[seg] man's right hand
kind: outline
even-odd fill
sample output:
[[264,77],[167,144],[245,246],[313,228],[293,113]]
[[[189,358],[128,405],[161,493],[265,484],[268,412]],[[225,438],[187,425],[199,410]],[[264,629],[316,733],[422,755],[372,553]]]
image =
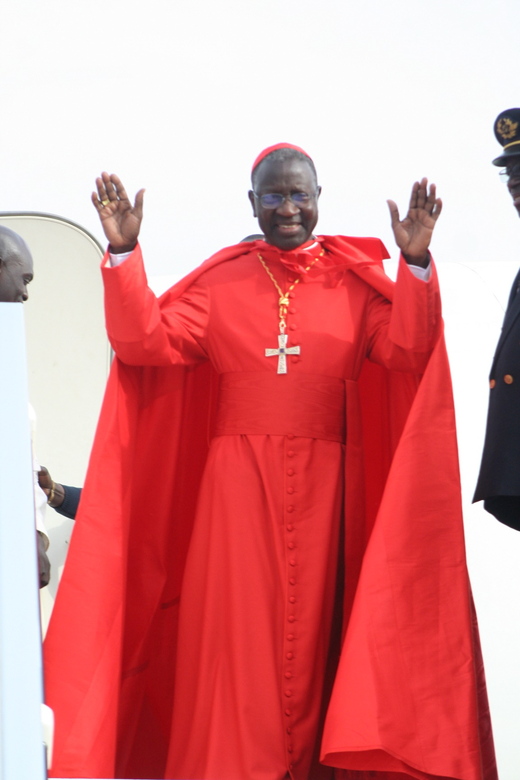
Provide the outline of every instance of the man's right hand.
[[42,588],[49,584],[51,567],[50,562],[45,549],[45,542],[42,532],[36,531],[38,562],[39,588]]
[[62,484],[54,482],[48,470],[45,466],[41,466],[38,472],[38,484],[48,498],[48,503],[52,508],[56,508],[62,505],[65,497],[65,491]]
[[143,214],[143,207],[144,189],[139,190],[132,205],[121,181],[117,175],[104,172],[96,180],[97,192],[92,192],[92,201],[99,215],[104,232],[109,242],[111,251],[115,253],[119,253],[132,251],[136,246]]

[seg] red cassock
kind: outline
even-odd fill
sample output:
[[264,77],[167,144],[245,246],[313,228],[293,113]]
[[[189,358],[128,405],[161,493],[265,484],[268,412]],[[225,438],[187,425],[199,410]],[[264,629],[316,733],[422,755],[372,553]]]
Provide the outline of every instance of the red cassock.
[[[266,780],[336,778],[493,780],[497,777],[481,657],[465,561],[454,416],[436,276],[426,283],[415,278],[402,260],[395,286],[381,270],[386,251],[377,239],[322,237],[301,249],[284,253],[260,241],[222,250],[158,300],[148,291],[139,248],[118,268],[104,268],[108,333],[117,355],[106,394],[72,542],[45,645],[47,699],[56,716],[54,777],[175,778],[179,780]],[[257,256],[262,255],[283,292],[292,286],[287,317],[288,347],[300,347],[300,354],[287,354],[287,374],[277,374],[278,357],[264,354],[278,345],[278,293]]]

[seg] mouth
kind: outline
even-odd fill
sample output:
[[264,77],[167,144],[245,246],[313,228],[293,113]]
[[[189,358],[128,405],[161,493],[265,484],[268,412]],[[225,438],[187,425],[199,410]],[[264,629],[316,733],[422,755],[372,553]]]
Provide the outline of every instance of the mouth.
[[301,223],[291,223],[285,224],[280,222],[277,226],[278,231],[284,235],[290,236],[297,233],[301,228]]

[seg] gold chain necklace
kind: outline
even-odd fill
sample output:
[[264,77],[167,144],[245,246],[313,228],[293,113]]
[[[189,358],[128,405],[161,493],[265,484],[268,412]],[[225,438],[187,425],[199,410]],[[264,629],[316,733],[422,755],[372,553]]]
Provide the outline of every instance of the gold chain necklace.
[[[272,282],[279,295],[279,323],[280,333],[278,336],[278,349],[273,349],[265,348],[265,357],[278,356],[278,361],[277,374],[287,374],[287,355],[298,355],[302,352],[300,346],[287,347],[288,336],[285,332],[287,323],[287,315],[289,303],[289,296],[301,280],[301,275],[292,283],[284,294],[267,264],[258,252],[258,258]],[[309,271],[320,257],[325,253],[322,249],[320,255],[316,256],[309,265],[305,267],[304,272]]]

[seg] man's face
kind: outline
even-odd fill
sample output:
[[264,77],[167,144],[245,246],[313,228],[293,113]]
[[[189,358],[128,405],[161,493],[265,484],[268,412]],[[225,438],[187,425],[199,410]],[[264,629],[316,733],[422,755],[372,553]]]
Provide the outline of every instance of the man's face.
[[[317,185],[312,167],[303,160],[293,158],[284,161],[266,160],[260,163],[255,176],[255,191],[249,191],[249,197],[256,217],[267,242],[283,250],[294,249],[306,242],[312,235],[318,219],[318,198],[322,190]],[[267,208],[261,203],[260,198],[269,194],[283,195],[284,201],[276,208]],[[296,205],[289,197],[299,192],[309,197],[307,201]]]
[[28,250],[24,247],[19,247],[15,253],[12,253],[5,259],[0,256],[0,302],[25,302],[28,298],[27,286],[33,278],[33,263],[32,258]]
[[507,163],[506,170],[508,175],[507,184],[510,193],[513,200],[513,203],[520,217],[520,156],[514,156],[508,164]]

